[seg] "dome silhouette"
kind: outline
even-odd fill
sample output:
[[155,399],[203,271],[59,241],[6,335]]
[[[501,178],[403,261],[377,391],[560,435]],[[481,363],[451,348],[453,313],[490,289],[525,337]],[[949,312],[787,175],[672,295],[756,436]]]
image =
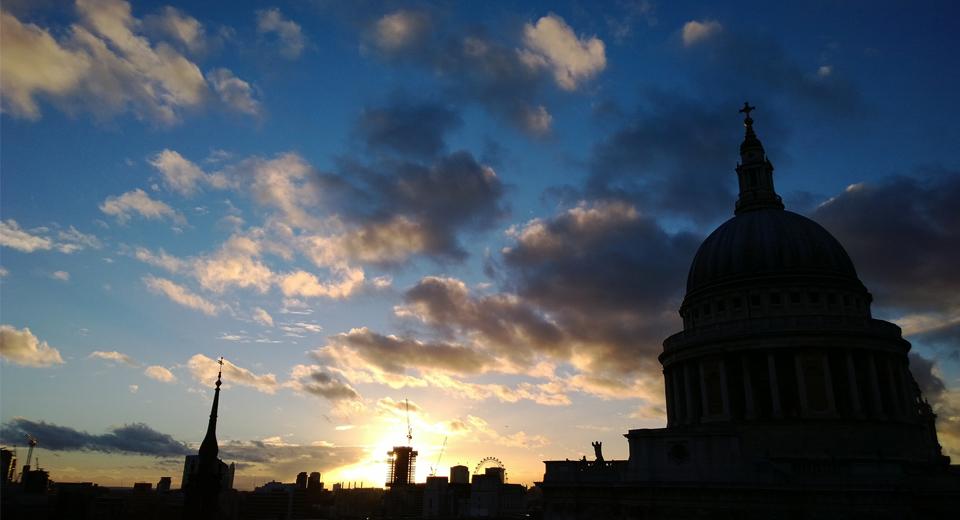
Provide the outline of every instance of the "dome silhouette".
[[846,279],[856,285],[860,285],[853,263],[840,243],[825,229],[814,221],[793,212],[774,208],[744,212],[728,220],[707,237],[698,250],[691,264],[686,289],[688,294],[719,284],[766,275],[796,275]]

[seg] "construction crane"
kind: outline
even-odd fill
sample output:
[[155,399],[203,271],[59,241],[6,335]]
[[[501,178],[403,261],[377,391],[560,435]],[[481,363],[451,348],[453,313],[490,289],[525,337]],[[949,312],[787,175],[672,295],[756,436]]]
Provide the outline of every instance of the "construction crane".
[[430,476],[435,476],[444,452],[447,441],[447,436],[445,436],[435,465],[431,467],[431,471]]
[[410,421],[409,406],[408,399],[405,399],[406,416],[407,424],[407,436],[408,446],[412,446],[412,429]]
[[30,465],[32,456],[34,449],[38,444],[38,439],[30,434],[26,435],[29,447],[26,459],[26,464],[23,464],[20,478],[22,480],[25,474],[30,471],[31,467]]

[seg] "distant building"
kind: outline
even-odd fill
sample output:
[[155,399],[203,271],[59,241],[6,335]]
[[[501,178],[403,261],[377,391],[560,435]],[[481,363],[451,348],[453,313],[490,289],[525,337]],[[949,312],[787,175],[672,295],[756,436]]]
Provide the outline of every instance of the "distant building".
[[385,489],[381,488],[358,488],[348,489],[339,484],[333,484],[332,505],[328,518],[343,520],[360,520],[372,518],[384,518]]
[[389,488],[383,495],[383,512],[384,518],[393,519],[418,519],[423,517],[423,513],[425,484],[420,484],[408,483],[410,484],[395,485]]
[[473,475],[470,488],[468,517],[473,518],[508,518],[521,515],[525,512],[526,506],[525,500],[526,490],[521,484],[505,484],[505,470],[501,467],[490,467],[485,469],[483,475]]
[[0,448],[0,482],[4,485],[8,484],[14,481],[16,468],[16,457],[13,451],[5,448]]
[[387,487],[399,486],[413,483],[415,478],[415,466],[418,453],[409,446],[403,446],[399,447],[394,447],[388,454],[388,472],[386,484]]
[[450,507],[448,493],[449,486],[447,477],[437,476],[429,476],[427,479],[424,491],[423,504],[423,518],[442,518],[450,516]]
[[318,472],[310,472],[307,483],[307,489],[313,491],[319,491],[323,490],[323,483],[321,480],[321,474]]
[[303,513],[305,505],[305,488],[301,488],[297,483],[284,483],[272,481],[260,486],[256,487],[252,493],[245,493],[243,497],[241,511],[242,518],[251,520],[258,519],[270,519],[287,520],[295,518],[304,518]]
[[[773,167],[753,129],[749,106],[744,105],[746,136],[740,147],[741,163],[736,167],[740,191],[734,216],[706,238],[693,260],[680,313],[684,330],[665,339],[660,359],[665,380],[667,427],[628,431],[629,460],[605,461],[596,444],[597,461],[547,461],[543,483],[544,519],[829,518],[946,518],[960,510],[960,474],[940,450],[931,407],[924,399],[908,367],[909,345],[896,325],[871,317],[871,296],[858,277],[850,258],[837,240],[817,223],[785,209],[773,186]],[[916,251],[901,251],[892,243],[890,255],[923,254]]]
[[450,468],[450,484],[470,484],[470,471],[468,467],[462,465],[458,465]]
[[[199,470],[199,455],[187,455],[185,457],[182,481],[181,482],[181,489],[185,490],[188,486],[190,478]],[[221,475],[221,491],[228,491],[234,488],[235,463],[227,465],[221,461],[222,466],[220,467]]]
[[171,488],[171,477],[167,476],[163,476],[165,477],[161,477],[156,486],[157,493],[165,493],[170,492]]
[[251,492],[240,493],[239,517],[243,520],[252,520],[267,519],[274,520],[326,518],[332,505],[333,497],[329,492],[324,492],[319,472],[300,472],[293,483],[287,483],[272,481],[257,487]]
[[185,455],[181,484],[181,489],[186,489],[189,485],[192,475],[196,474],[199,466],[199,455]]

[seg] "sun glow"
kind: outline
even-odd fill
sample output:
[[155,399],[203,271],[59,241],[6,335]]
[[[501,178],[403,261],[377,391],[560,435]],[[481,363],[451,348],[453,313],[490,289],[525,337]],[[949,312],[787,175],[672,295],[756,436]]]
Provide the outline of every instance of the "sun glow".
[[[324,478],[328,487],[336,483],[368,487],[384,487],[387,478],[388,466],[388,454],[394,447],[407,445],[407,429],[405,420],[394,417],[387,417],[378,423],[374,423],[366,427],[363,436],[365,441],[360,445],[364,450],[364,458],[356,463],[331,470]],[[445,434],[432,431],[433,426],[417,419],[415,429],[424,433],[415,437],[412,444],[418,454],[415,471],[415,482],[424,482],[431,472],[431,465],[435,465]],[[442,462],[435,474],[443,476],[449,472]]]

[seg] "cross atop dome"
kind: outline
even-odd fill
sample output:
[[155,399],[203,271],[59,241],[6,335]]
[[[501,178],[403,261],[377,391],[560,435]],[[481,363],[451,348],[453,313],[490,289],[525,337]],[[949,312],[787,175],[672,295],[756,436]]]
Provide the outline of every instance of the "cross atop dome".
[[762,153],[762,146],[752,128],[753,120],[749,113],[757,108],[745,101],[743,107],[738,111],[745,115],[744,123],[745,129],[745,137],[744,142],[741,146],[742,151],[747,144],[759,147]]
[[741,160],[736,169],[738,175],[740,194],[736,206],[735,214],[756,209],[774,208],[783,209],[781,198],[775,192],[772,175],[773,171],[773,166],[767,158],[763,146],[753,129],[753,120],[750,113],[757,108],[744,101],[743,107],[738,111],[745,115],[744,121],[745,131],[744,139],[740,146],[740,154]]

